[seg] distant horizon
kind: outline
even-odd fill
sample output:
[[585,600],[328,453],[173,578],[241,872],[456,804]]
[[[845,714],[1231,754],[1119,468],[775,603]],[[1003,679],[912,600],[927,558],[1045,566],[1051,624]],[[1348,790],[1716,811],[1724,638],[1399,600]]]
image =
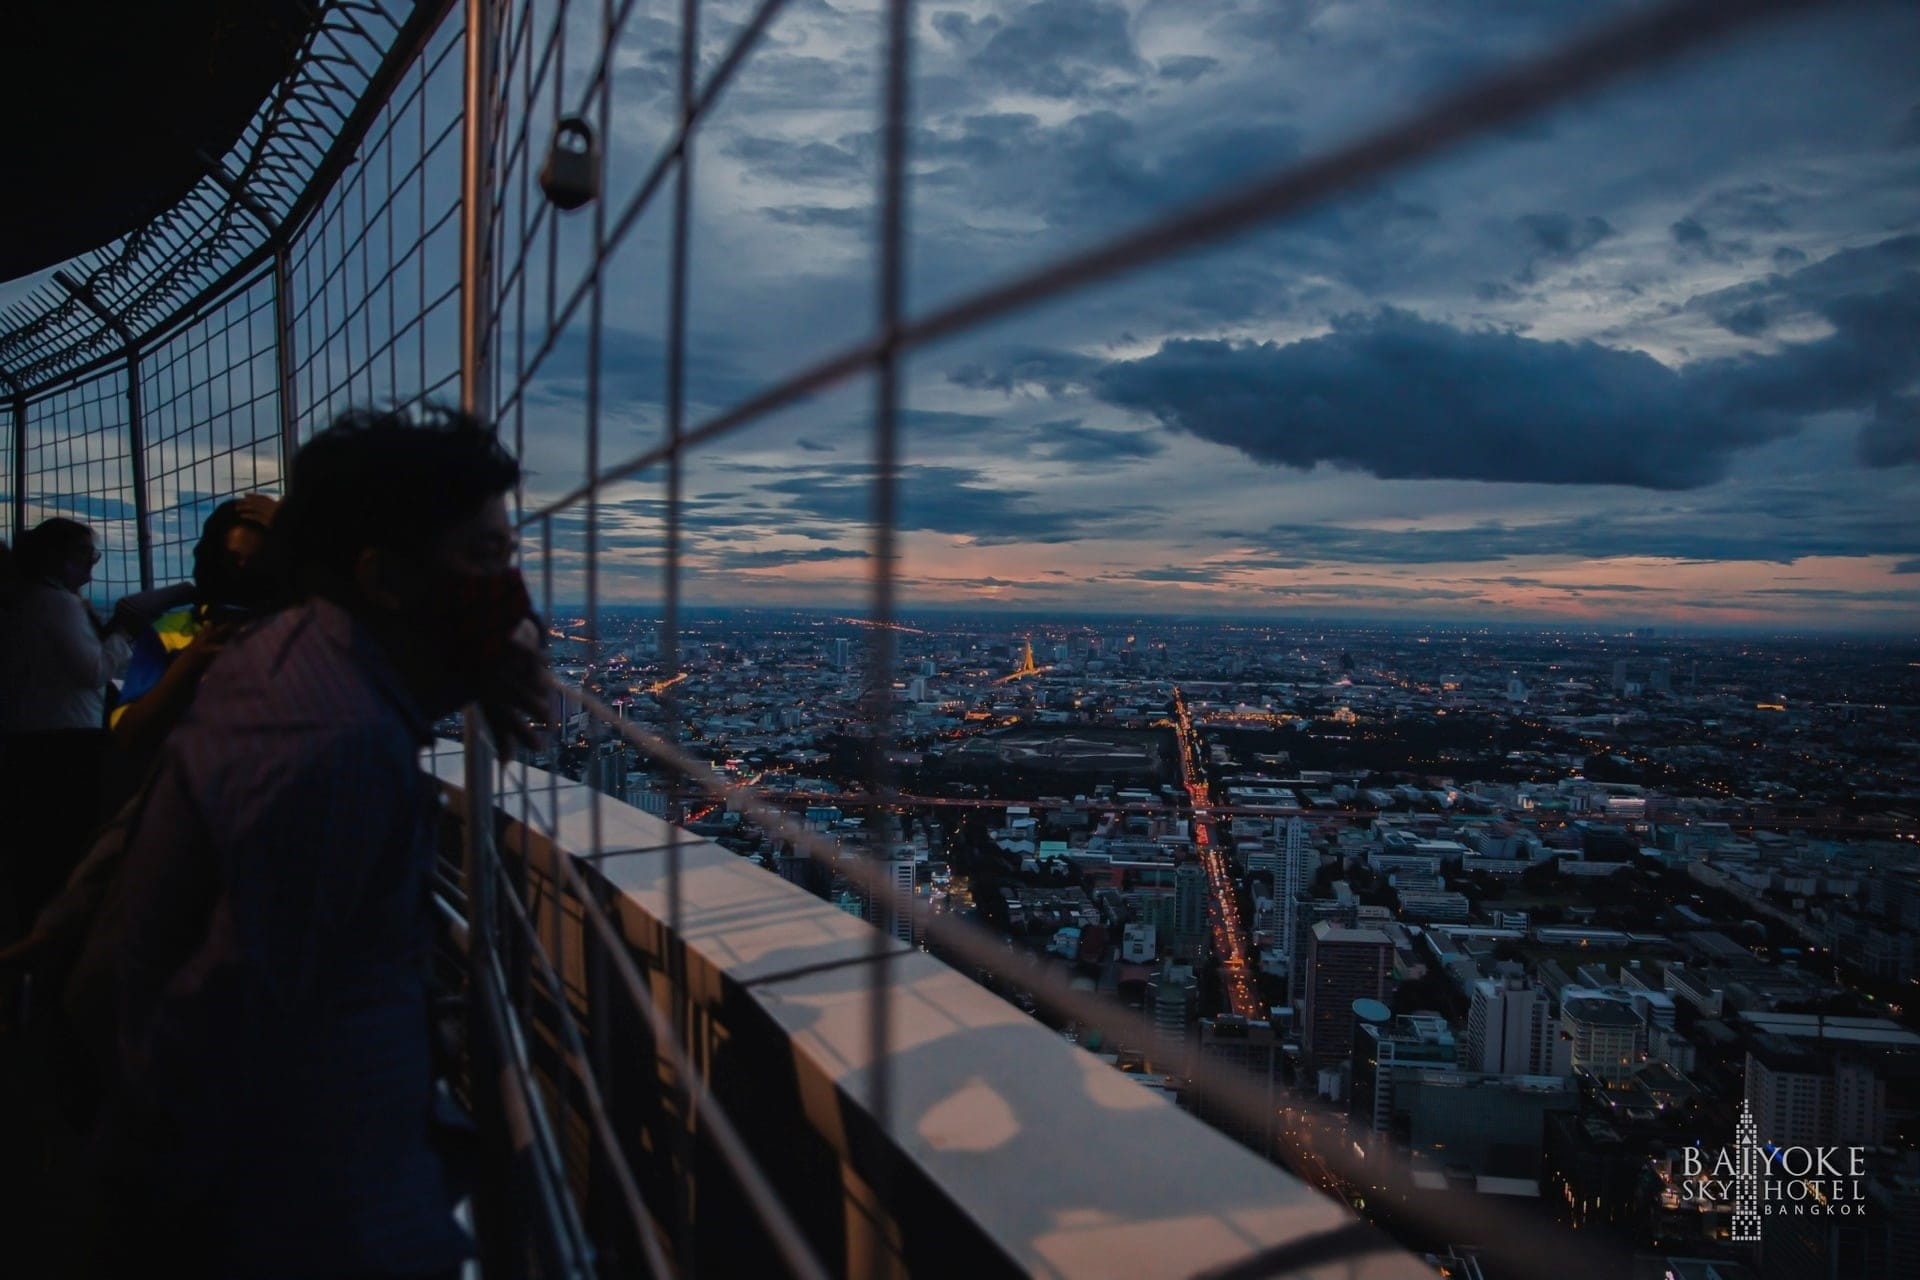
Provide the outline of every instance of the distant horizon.
[[[1763,629],[1733,626],[1714,628],[1697,625],[1641,621],[1614,623],[1388,617],[1382,616],[1291,616],[1138,611],[998,609],[973,605],[901,606],[891,620],[907,624],[918,618],[939,619],[1000,620],[1037,625],[1071,625],[1084,621],[1198,625],[1235,624],[1279,628],[1375,629],[1403,633],[1435,630],[1451,633],[1496,632],[1582,636],[1620,640],[1701,639],[1848,639],[1920,646],[1920,634],[1912,631],[1831,628]],[[865,605],[725,605],[683,601],[680,605],[683,620],[694,614],[720,618],[744,615],[767,615],[846,620],[855,627],[870,625],[862,615]],[[601,603],[601,615],[659,615],[660,603]],[[585,601],[555,601],[555,613],[584,613]]]

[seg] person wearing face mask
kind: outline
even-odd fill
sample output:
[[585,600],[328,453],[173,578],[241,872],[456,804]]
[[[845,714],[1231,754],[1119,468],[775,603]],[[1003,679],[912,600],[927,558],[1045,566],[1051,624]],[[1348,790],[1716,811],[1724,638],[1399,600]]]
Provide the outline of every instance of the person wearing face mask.
[[219,504],[208,518],[193,553],[193,588],[190,602],[162,614],[136,635],[117,703],[108,715],[117,757],[110,797],[115,801],[131,793],[145,775],[160,744],[190,703],[201,679],[238,627],[265,613],[276,599],[276,582],[265,564],[264,547],[278,503],[267,495],[251,494]]
[[[544,704],[537,636],[504,500],[520,472],[488,427],[454,412],[434,412],[421,422],[399,413],[350,415],[316,436],[296,455],[269,540],[297,601],[228,639],[213,679],[205,681],[164,743],[120,879],[118,1085],[102,1124],[108,1250],[116,1238],[146,1258],[166,1253],[213,1277],[452,1277],[467,1251],[428,1132],[433,1099],[426,960],[434,933],[429,888],[435,855],[437,791],[417,761],[435,720],[478,700],[498,732],[525,729]],[[138,1264],[132,1257],[101,1259],[101,1275]]]
[[1,866],[12,898],[12,921],[0,921],[0,942],[25,926],[60,887],[99,820],[105,746],[103,725],[105,688],[129,658],[132,615],[117,609],[113,624],[101,624],[81,595],[101,557],[92,528],[77,521],[56,517],[42,522],[18,541],[16,587],[7,603],[0,642],[0,773],[9,792],[7,808],[13,828]]

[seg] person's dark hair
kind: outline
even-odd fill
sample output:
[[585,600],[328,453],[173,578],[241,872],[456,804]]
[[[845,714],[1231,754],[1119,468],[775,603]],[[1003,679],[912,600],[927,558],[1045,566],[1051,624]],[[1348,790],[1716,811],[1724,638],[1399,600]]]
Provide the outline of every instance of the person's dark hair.
[[[247,515],[239,500],[231,497],[210,513],[200,531],[200,541],[194,544],[194,601],[199,604],[216,604],[266,613],[281,604],[284,591],[281,572],[276,572],[271,528]],[[227,534],[244,527],[261,535],[261,546],[247,573],[234,572],[227,559]]]
[[445,529],[477,511],[489,499],[512,489],[520,477],[518,463],[501,446],[492,430],[469,414],[430,405],[416,417],[405,411],[349,411],[306,443],[293,458],[284,501],[274,519],[270,540],[281,571],[297,594],[350,595],[353,569],[364,549],[419,551]]
[[93,537],[93,530],[86,524],[64,517],[53,517],[43,521],[20,537],[16,549],[17,570],[22,581],[38,580],[59,570],[81,544]]
[[265,535],[268,531],[268,526],[242,516],[238,499],[230,499],[217,505],[204,523],[201,535],[193,550],[193,575],[196,580],[204,579],[209,567],[225,554],[225,546],[228,535],[236,527],[246,525]]

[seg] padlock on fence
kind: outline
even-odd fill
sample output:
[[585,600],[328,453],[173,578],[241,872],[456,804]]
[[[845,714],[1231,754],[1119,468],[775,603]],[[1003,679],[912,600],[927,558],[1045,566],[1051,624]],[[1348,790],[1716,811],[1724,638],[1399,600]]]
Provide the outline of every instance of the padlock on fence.
[[557,122],[546,160],[540,175],[540,184],[548,199],[561,210],[570,211],[581,207],[595,199],[599,192],[600,175],[599,154],[593,130],[581,116],[565,116]]

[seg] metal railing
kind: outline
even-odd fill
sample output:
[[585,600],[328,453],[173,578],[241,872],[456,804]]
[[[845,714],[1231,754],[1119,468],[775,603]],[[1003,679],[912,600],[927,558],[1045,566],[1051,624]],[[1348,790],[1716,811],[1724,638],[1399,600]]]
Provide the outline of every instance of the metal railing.
[[[1812,0],[1667,0],[1416,108],[1363,138],[923,314],[906,310],[915,5],[882,3],[875,294],[866,335],[704,418],[691,414],[687,382],[700,130],[787,6],[680,0],[669,113],[647,163],[569,223],[539,194],[537,176],[556,119],[577,115],[612,145],[621,53],[636,41],[634,0],[472,0],[402,6],[338,1],[322,4],[305,58],[237,147],[181,207],[86,261],[7,317],[0,352],[15,434],[0,477],[19,528],[52,513],[85,518],[105,535],[99,599],[182,573],[199,522],[220,497],[277,485],[290,449],[347,405],[450,397],[497,422],[522,458],[539,432],[535,388],[564,365],[580,375],[579,481],[516,500],[525,558],[544,615],[580,600],[589,674],[555,692],[671,774],[878,896],[882,873],[723,777],[679,744],[675,691],[663,689],[652,729],[619,716],[593,690],[603,608],[602,504],[612,490],[652,475],[661,483],[658,670],[680,671],[686,458],[830,388],[871,379],[871,646],[864,706],[872,812],[888,808],[893,623],[898,605],[901,362],[909,352],[1301,211],[1454,146]],[[891,1269],[884,1229],[866,1232],[863,1258],[823,1258],[704,1082],[706,1019],[668,947],[656,973],[643,971],[590,864],[607,854],[596,792],[587,848],[535,842],[553,772],[495,760],[477,726],[466,733],[464,863],[447,888],[474,998],[469,1085],[476,1107],[509,1134],[534,1214],[498,1201],[480,1204],[483,1240],[491,1217],[519,1218],[523,1228],[490,1255],[496,1268],[583,1276],[610,1265],[657,1274],[698,1269],[686,1223],[695,1167],[714,1157],[752,1210],[782,1268],[806,1276]],[[623,279],[615,260],[656,213],[665,220],[665,313],[658,441],[609,459],[605,381],[608,289]],[[877,929],[866,961],[870,1115],[881,1134],[895,1129],[892,1036],[895,949]],[[1373,1234],[1346,1231],[1262,1253],[1221,1274],[1275,1274],[1378,1248]],[[617,1120],[621,1090],[666,1089],[679,1124],[668,1145],[643,1153]],[[1502,1236],[1545,1269],[1574,1267],[1557,1238],[1489,1208],[1449,1228]],[[1152,1026],[1042,973],[1035,994],[1060,1013],[1153,1040]],[[622,1081],[610,1072],[614,1021],[636,1016],[663,1067],[657,1080]],[[946,916],[919,922],[945,953],[989,965],[1002,955],[998,938]],[[582,991],[569,990],[549,922],[571,911],[589,938]],[[1203,1070],[1193,1084],[1219,1106],[1262,1121],[1265,1091]],[[669,828],[665,930],[681,931],[680,832]],[[716,48],[701,23],[718,7],[736,22]],[[496,840],[495,812],[515,819],[518,846]],[[895,1153],[884,1146],[867,1172],[877,1186]],[[666,1161],[670,1178],[636,1171],[641,1160]]]

